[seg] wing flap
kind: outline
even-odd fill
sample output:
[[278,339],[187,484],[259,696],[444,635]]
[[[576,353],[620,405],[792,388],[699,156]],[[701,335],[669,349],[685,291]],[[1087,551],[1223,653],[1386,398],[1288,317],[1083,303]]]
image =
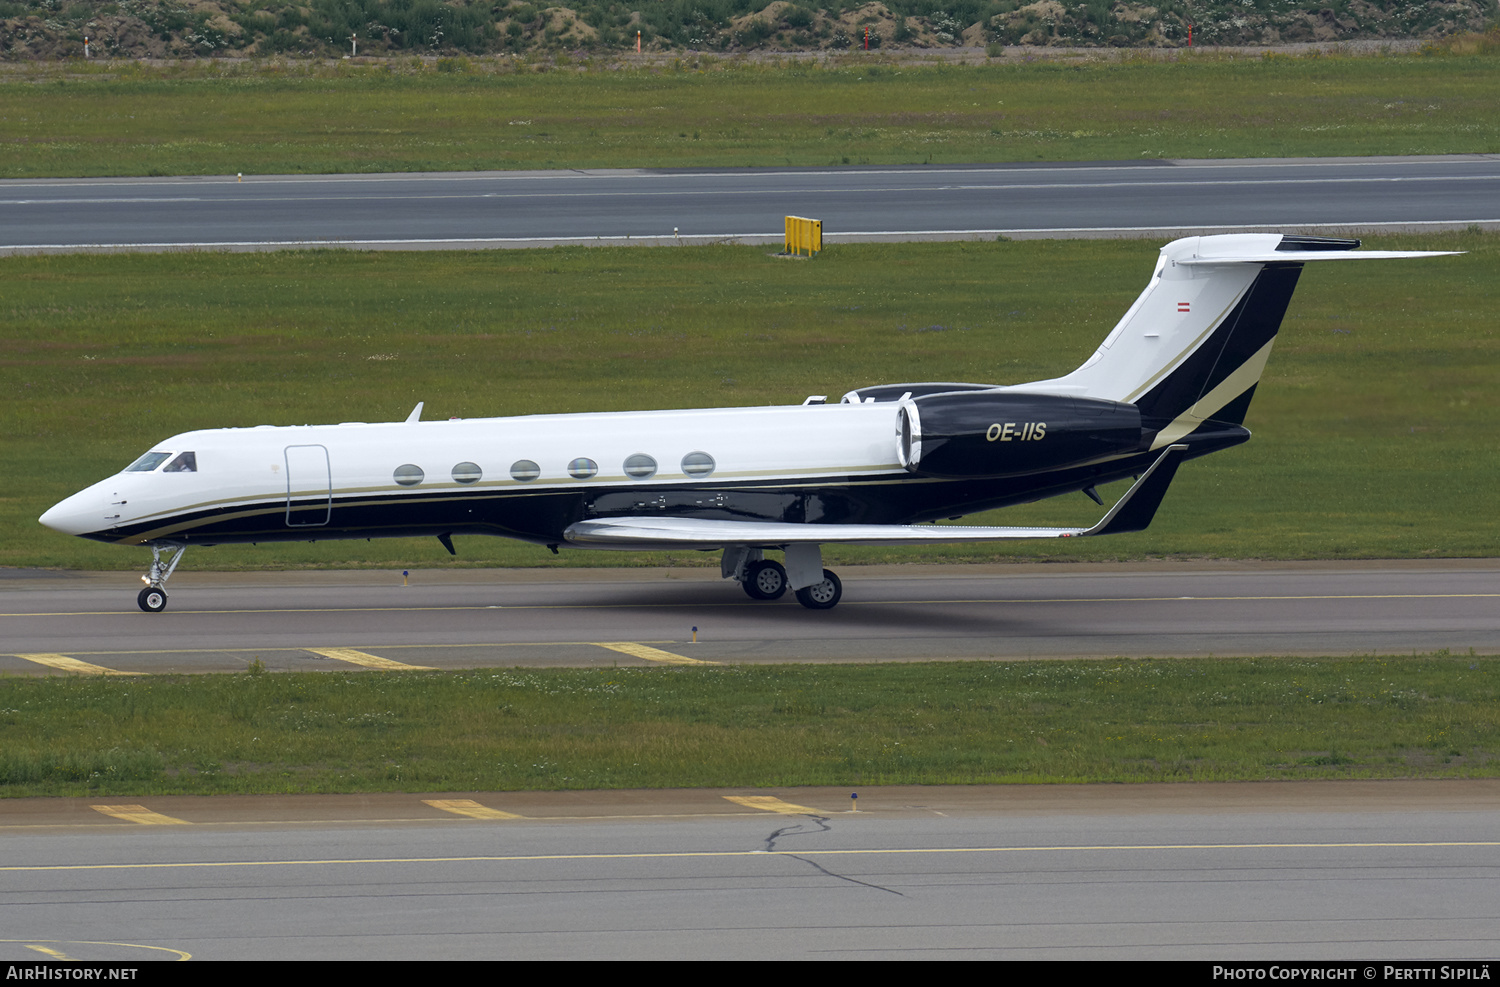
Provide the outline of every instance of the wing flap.
[[568,545],[597,549],[664,550],[688,548],[711,549],[732,545],[746,545],[778,548],[801,543],[885,545],[894,544],[938,544],[1072,536],[1084,534],[1084,528],[992,527],[937,525],[853,525],[785,523],[753,521],[727,521],[693,518],[622,517],[574,523],[564,533]]
[[1152,520],[1188,446],[1183,443],[1168,447],[1116,504],[1093,527],[1009,527],[1005,526],[813,524],[672,517],[622,517],[575,522],[564,533],[567,544],[582,548],[628,550],[716,549],[731,545],[781,548],[793,544],[925,545],[1093,536],[1143,530]]

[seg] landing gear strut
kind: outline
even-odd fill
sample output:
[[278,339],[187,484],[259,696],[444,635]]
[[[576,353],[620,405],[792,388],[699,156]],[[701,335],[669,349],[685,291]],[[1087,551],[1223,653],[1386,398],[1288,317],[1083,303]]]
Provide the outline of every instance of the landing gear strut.
[[[138,594],[137,601],[139,608],[147,612],[160,612],[166,608],[167,596],[164,586],[182,558],[186,545],[173,542],[152,542],[151,546],[153,558],[149,573],[141,578],[148,585]],[[162,549],[174,550],[169,561],[162,562]]]

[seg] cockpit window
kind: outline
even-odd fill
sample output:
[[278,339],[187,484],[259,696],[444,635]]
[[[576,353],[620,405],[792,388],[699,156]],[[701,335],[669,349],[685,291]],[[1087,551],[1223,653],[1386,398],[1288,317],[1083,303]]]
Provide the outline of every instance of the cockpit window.
[[187,451],[179,454],[164,468],[163,472],[197,472],[195,452]]
[[148,452],[126,468],[126,472],[150,472],[171,456],[170,452]]

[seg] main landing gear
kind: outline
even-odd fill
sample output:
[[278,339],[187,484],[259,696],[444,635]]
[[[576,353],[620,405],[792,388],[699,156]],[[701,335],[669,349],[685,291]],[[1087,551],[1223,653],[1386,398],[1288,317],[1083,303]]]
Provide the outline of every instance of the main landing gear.
[[[186,548],[185,544],[170,542],[152,542],[151,546],[153,559],[149,572],[141,578],[148,585],[138,593],[137,602],[141,610],[148,612],[160,612],[165,609],[168,598],[164,587],[166,582],[180,561]],[[164,548],[172,552],[169,562],[162,562],[162,552]]]
[[840,601],[842,594],[842,586],[839,578],[832,570],[822,569],[823,580],[795,591],[796,599],[806,608],[818,610],[832,609]]
[[792,588],[799,603],[808,609],[823,610],[834,608],[841,599],[842,587],[839,577],[830,570],[822,568],[820,545],[791,545],[786,548],[787,566],[762,558],[762,549],[734,545],[725,549],[721,570],[725,578],[732,578],[738,581],[748,596],[756,600],[775,600],[783,596],[788,588]]
[[784,595],[787,585],[787,572],[781,564],[771,560],[762,560],[750,564],[745,571],[741,586],[752,599],[763,600],[775,600]]

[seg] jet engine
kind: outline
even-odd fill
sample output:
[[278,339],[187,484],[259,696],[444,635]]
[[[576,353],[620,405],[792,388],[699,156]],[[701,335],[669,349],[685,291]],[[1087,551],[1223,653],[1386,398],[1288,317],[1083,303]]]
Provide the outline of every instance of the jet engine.
[[1083,465],[1138,452],[1145,448],[1140,411],[1135,405],[1100,399],[1055,395],[988,391],[927,394],[902,401],[897,412],[898,459],[907,470],[918,475],[947,478],[991,478]]

